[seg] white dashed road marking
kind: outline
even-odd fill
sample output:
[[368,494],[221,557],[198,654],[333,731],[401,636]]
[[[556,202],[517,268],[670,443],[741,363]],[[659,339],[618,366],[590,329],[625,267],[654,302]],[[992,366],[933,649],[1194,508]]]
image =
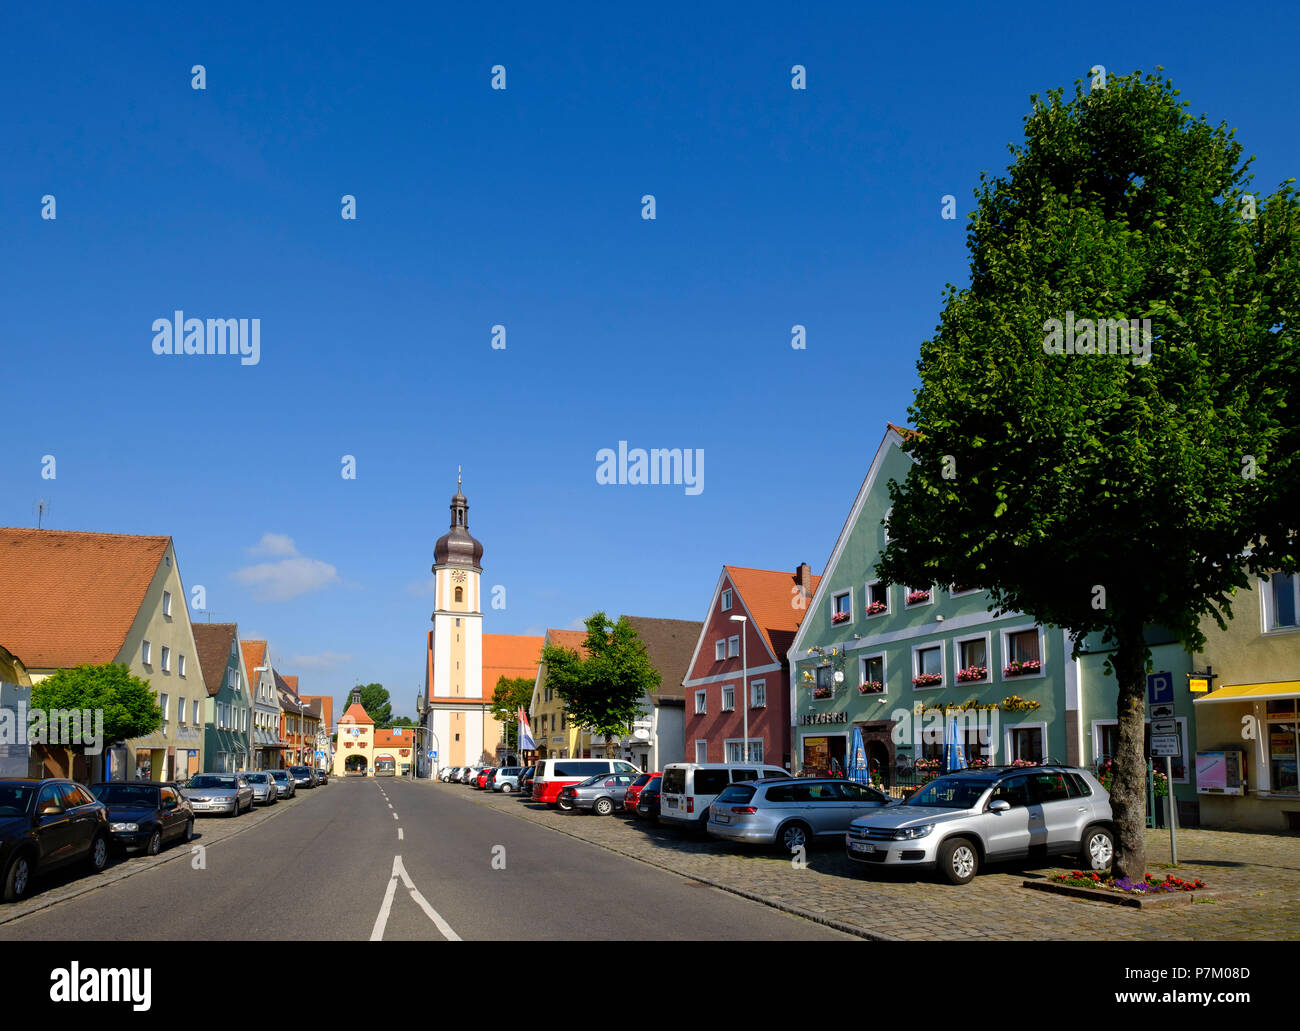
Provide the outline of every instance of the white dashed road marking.
[[416,888],[402,863],[401,856],[397,855],[394,859],[392,872],[379,913],[373,928],[370,941],[383,941],[383,936],[391,909],[399,877],[413,900],[426,914],[447,941],[458,941],[462,940]]

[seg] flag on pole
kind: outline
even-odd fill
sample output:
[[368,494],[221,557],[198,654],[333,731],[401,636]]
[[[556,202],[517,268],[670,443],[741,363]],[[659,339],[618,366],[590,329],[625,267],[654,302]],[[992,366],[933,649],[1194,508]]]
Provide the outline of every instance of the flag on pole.
[[537,746],[533,738],[528,720],[527,714],[521,705],[518,711],[519,732],[518,741],[518,746],[521,751],[530,750],[535,750]]

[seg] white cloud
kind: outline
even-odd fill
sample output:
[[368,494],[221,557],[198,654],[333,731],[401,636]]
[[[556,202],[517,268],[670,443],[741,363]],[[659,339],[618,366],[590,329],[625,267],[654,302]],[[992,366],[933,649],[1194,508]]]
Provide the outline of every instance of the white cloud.
[[251,588],[256,601],[286,601],[303,594],[319,590],[340,581],[335,567],[326,562],[301,556],[297,556],[276,562],[259,563],[239,570],[233,575],[242,584]]
[[294,655],[287,665],[291,668],[297,667],[320,670],[329,669],[341,664],[352,661],[354,657],[352,653],[339,653],[331,651],[326,651],[312,655]]
[[434,596],[436,592],[436,580],[431,576],[424,580],[407,584],[406,589],[408,593],[417,596]]
[[299,553],[293,540],[288,535],[269,533],[265,533],[257,545],[245,550],[251,555],[255,556],[278,557],[284,558],[291,557],[297,557]]

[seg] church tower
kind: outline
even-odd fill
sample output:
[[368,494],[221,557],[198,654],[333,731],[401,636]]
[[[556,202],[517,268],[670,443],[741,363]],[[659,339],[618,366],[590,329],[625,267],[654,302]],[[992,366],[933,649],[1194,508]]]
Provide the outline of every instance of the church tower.
[[434,547],[435,608],[432,615],[433,629],[430,634],[426,693],[429,703],[431,726],[441,752],[437,760],[439,765],[462,765],[480,761],[486,747],[490,754],[497,742],[484,739],[492,734],[484,719],[491,697],[484,697],[483,676],[483,635],[480,579],[483,547],[468,531],[468,503],[458,474],[457,490],[450,503],[451,520],[448,532],[438,539]]

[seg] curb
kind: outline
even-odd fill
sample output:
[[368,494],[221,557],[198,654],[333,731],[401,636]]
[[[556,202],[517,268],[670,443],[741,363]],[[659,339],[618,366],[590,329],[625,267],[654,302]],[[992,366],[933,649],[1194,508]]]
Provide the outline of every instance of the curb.
[[[32,901],[29,907],[16,912],[0,912],[0,926],[18,920],[156,868],[192,854],[191,848],[179,848],[174,844],[167,853],[154,857],[153,861],[137,862],[142,856],[130,856],[109,874],[85,875],[75,889],[57,897]],[[266,814],[260,819],[245,823],[211,844],[216,845],[254,829],[275,816],[280,807],[278,801],[275,806],[260,811],[258,815]],[[183,845],[203,844],[199,842],[182,842],[177,843]]]
[[470,795],[468,801],[525,821],[533,825],[565,835],[590,845],[670,873],[688,880],[692,880],[783,912],[866,940],[896,942],[902,939],[863,928],[859,926],[789,904],[765,895],[699,875],[685,872],[609,845],[593,841],[574,832],[533,820],[520,813],[497,808]]

